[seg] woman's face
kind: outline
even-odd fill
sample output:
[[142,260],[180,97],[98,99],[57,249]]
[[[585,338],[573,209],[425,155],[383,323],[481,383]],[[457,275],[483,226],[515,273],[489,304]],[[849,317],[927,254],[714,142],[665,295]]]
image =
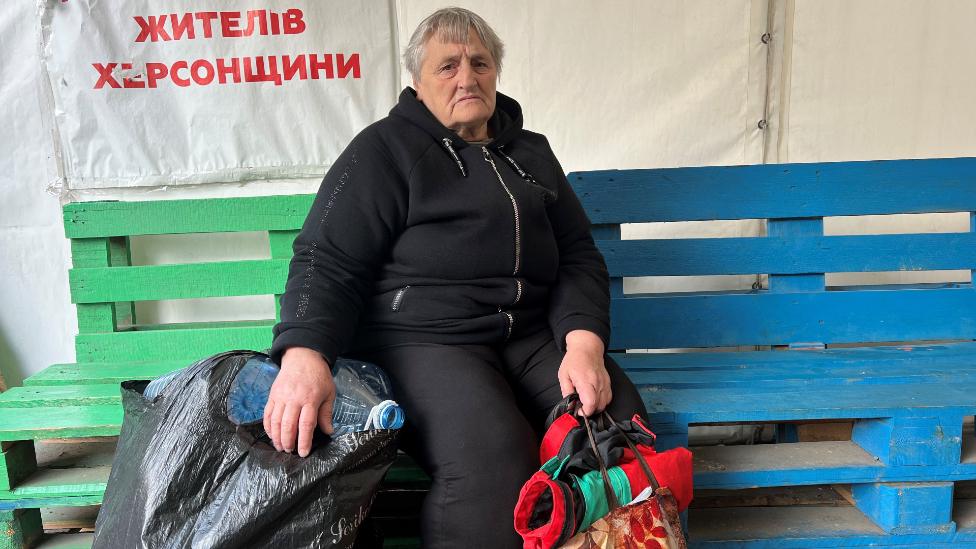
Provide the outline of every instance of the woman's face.
[[425,55],[420,71],[419,80],[413,80],[418,97],[443,125],[453,130],[466,140],[475,140],[487,138],[487,122],[495,110],[495,91],[497,71],[493,57],[473,29],[469,31],[468,44],[448,43],[441,42],[435,35],[425,43]]

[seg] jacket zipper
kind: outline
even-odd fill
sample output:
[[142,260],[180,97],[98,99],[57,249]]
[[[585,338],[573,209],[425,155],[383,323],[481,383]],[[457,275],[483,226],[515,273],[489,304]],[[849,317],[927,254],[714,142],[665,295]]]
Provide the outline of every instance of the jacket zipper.
[[519,212],[516,200],[514,196],[498,171],[495,163],[491,156],[487,147],[482,146],[483,155],[485,159],[491,166],[496,175],[498,181],[508,196],[511,202],[514,214],[515,244],[515,258],[513,275],[518,274],[520,266],[520,253],[521,241],[520,218]]
[[411,286],[407,285],[399,289],[395,295],[392,301],[391,310],[395,312],[399,310],[403,298],[405,293]]
[[[514,217],[515,247],[515,255],[513,275],[517,275],[520,267],[521,235],[520,216],[516,199],[500,174],[494,161],[487,147],[481,146],[485,160],[490,164],[495,174],[498,181],[508,196],[512,205]],[[505,340],[509,339],[512,333],[514,324],[514,317],[509,311],[503,311],[499,308],[499,312],[505,315],[507,319],[507,330]],[[521,281],[516,278],[516,297],[514,303],[520,299],[522,291]]]
[[508,324],[507,331],[505,339],[507,341],[510,337],[512,333],[514,322],[514,317],[510,312],[506,311],[501,312],[506,316],[508,320]]

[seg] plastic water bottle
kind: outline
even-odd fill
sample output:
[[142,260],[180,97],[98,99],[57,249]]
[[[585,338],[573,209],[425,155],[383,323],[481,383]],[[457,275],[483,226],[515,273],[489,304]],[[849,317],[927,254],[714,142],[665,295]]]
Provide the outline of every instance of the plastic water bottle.
[[[404,423],[403,411],[392,398],[391,384],[385,372],[375,364],[339,358],[332,370],[336,391],[333,413],[334,436],[372,429],[399,429]],[[256,354],[247,361],[237,374],[231,384],[226,401],[228,419],[236,425],[250,425],[261,423],[271,387],[281,368],[265,355]],[[185,369],[181,369],[170,373],[149,383],[143,393],[144,398],[152,400]]]
[[336,387],[336,397],[333,410],[333,418],[334,436],[371,429],[397,429],[403,425],[404,416],[400,407],[391,399],[392,395],[391,384],[385,372],[377,366],[370,363],[349,360],[339,358],[333,370],[333,376]]
[[[388,377],[378,366],[368,363],[339,358],[332,371],[336,389],[336,397],[333,409],[334,436],[372,429],[397,429],[403,425],[405,415],[393,399]],[[232,383],[227,400],[228,418],[237,425],[257,424],[263,421],[263,416],[271,386],[279,371],[279,367],[267,357],[255,354],[241,369]]]
[[231,385],[227,398],[227,411],[228,417],[235,425],[247,425],[259,423],[263,421],[264,410],[267,404],[270,389],[281,368],[268,357],[263,355],[255,355],[247,361],[243,367],[239,370]]
[[182,368],[164,375],[150,382],[143,391],[143,397],[148,400],[152,400],[177,376],[183,372],[186,368]]

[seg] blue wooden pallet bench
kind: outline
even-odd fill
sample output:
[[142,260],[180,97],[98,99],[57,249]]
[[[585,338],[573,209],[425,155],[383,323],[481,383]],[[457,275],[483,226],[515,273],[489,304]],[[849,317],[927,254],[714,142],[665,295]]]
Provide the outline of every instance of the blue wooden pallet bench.
[[[970,283],[838,288],[825,286],[825,273],[976,268],[976,237],[973,233],[823,236],[823,217],[907,213],[976,211],[976,158],[587,172],[569,176],[589,215],[612,276],[613,350],[644,396],[662,447],[688,443],[689,428],[715,424],[776,424],[787,441],[791,424],[835,420],[854,422],[847,439],[695,448],[696,501],[688,516],[692,547],[976,546],[976,499],[967,498],[976,475],[974,433],[965,419],[976,414],[976,386],[971,382],[976,361],[976,295]],[[77,309],[76,363],[50,366],[0,396],[0,547],[91,547],[91,534],[77,528],[53,536],[41,513],[100,504],[121,416],[118,382],[128,379],[152,379],[206,355],[234,348],[267,348],[275,312],[260,319],[152,324],[137,318],[135,302],[281,294],[294,239],[313,197],[297,196],[68,204],[64,209],[65,231],[72,244],[71,295]],[[268,235],[268,258],[133,266],[130,251],[141,236],[259,231]],[[622,223],[737,219],[765,219],[768,237],[620,240]],[[725,275],[768,275],[768,289],[625,295],[622,277]],[[423,477],[405,465],[390,472],[391,499],[416,503]],[[378,502],[376,509],[399,528],[409,528],[417,506]],[[79,455],[41,457],[40,446],[66,438],[81,441]],[[743,349],[748,352],[623,352],[648,349]],[[387,547],[416,546],[409,533],[387,540]]]
[[[825,285],[825,273],[976,269],[976,242],[972,213],[976,208],[976,158],[609,171],[570,174],[570,178],[589,214],[612,276],[613,349],[770,349],[742,352],[628,353],[615,356],[641,390],[662,447],[687,444],[689,426],[722,424],[788,424],[829,420],[851,420],[849,439],[694,448],[697,491],[776,489],[787,493],[805,486],[827,486],[842,496],[838,505],[741,506],[693,508],[688,517],[692,547],[976,546],[976,502],[965,498],[969,482],[976,478],[976,446],[970,420],[976,412],[976,292],[971,283],[834,287]],[[824,235],[824,217],[927,213],[963,211],[970,221],[968,232],[940,234]],[[765,219],[766,237],[621,240],[620,223]],[[768,275],[768,287],[749,290],[643,294],[623,293],[622,276]]]

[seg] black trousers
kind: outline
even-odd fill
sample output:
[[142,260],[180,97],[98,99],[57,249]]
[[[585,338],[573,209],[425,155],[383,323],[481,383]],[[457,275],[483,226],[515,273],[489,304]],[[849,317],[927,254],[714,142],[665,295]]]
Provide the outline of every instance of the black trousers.
[[[487,345],[399,344],[358,352],[349,356],[380,365],[390,376],[398,403],[403,407],[407,418],[401,437],[401,448],[414,458],[434,481],[422,509],[421,535],[423,548],[515,548],[523,546],[513,527],[514,509],[521,486],[541,466],[538,455],[539,443],[550,410],[562,397],[556,374],[564,354],[557,349],[550,328],[544,327],[496,347]],[[617,419],[628,418],[637,412],[646,417],[646,410],[636,389],[616,363],[606,356],[606,366],[612,382],[613,399],[607,410]]]

